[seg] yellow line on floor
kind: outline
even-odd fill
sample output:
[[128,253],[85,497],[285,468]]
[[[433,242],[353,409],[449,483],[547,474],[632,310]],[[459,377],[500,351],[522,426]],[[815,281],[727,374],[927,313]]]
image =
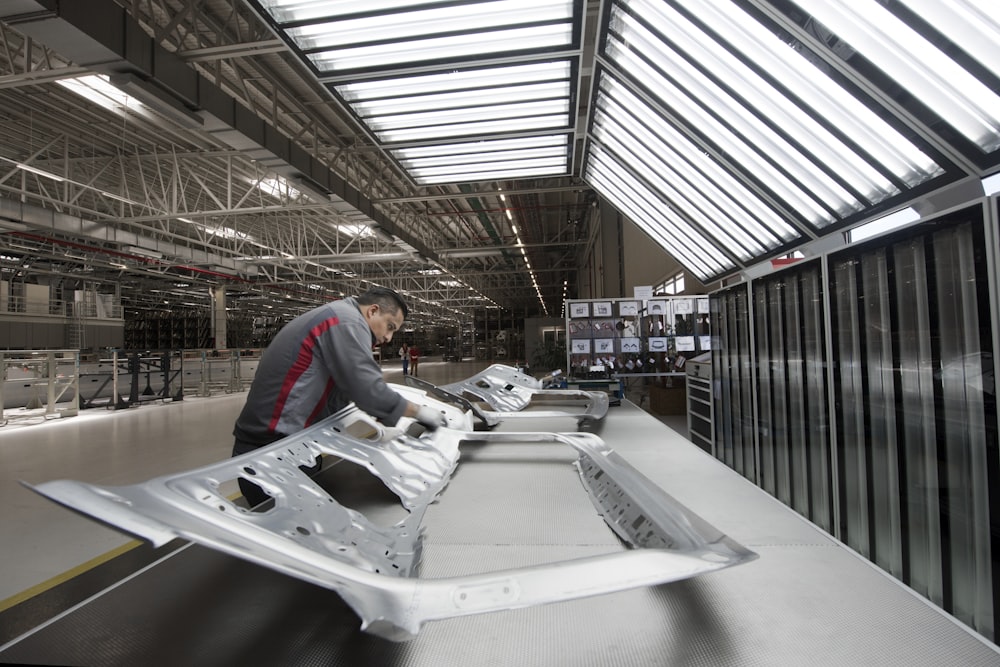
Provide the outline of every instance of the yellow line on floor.
[[94,558],[65,572],[29,588],[22,592],[0,602],[0,613],[75,577],[141,545],[142,541],[132,540],[126,544]]
[[[131,540],[123,545],[104,554],[94,558],[61,574],[44,581],[0,602],[0,613],[79,575],[131,550],[143,544],[141,540]],[[229,495],[227,499],[232,502],[240,498],[242,494],[237,492]]]

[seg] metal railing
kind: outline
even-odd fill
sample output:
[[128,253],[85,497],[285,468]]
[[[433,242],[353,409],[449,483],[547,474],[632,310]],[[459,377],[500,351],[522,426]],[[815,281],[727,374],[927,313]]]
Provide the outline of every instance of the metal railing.
[[50,299],[46,301],[37,300],[18,295],[0,295],[0,314],[8,314],[34,316],[64,317],[69,318],[78,317],[90,319],[112,319],[119,320],[123,319],[123,310],[120,303],[111,303],[95,301],[76,301],[57,299]]

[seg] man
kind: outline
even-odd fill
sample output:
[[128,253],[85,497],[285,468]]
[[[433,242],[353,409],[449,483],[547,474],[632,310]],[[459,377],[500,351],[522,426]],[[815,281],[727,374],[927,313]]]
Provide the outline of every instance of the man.
[[[235,424],[233,456],[238,456],[298,432],[354,402],[362,410],[389,425],[395,425],[401,416],[414,418],[428,429],[445,425],[443,414],[429,407],[410,402],[387,386],[372,353],[373,345],[388,343],[404,322],[408,309],[400,294],[385,288],[374,288],[355,298],[348,298],[323,305],[295,318],[281,329],[263,354],[244,407]],[[267,499],[260,487],[240,478],[240,486],[251,508]]]
[[420,354],[419,349],[416,344],[409,347],[410,373],[414,376],[418,376],[418,367]]

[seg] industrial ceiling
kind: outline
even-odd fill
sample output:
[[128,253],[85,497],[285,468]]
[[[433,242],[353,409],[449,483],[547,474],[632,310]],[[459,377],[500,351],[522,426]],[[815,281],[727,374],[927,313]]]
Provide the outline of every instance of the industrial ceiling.
[[65,284],[114,285],[131,311],[209,306],[211,286],[226,284],[229,305],[252,313],[288,315],[326,300],[382,284],[406,293],[422,323],[460,321],[475,309],[499,308],[518,316],[559,315],[564,295],[575,296],[576,273],[599,229],[598,202],[606,203],[642,229],[702,283],[717,280],[949,187],[978,180],[1000,169],[1000,21],[993,2],[948,0],[860,0],[856,2],[674,0],[425,2],[320,0],[7,0],[0,7],[0,268]]

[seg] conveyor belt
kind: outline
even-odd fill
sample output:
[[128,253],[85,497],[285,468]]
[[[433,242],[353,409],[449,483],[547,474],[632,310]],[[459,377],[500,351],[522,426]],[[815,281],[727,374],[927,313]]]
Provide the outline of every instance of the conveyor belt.
[[[335,593],[197,546],[182,547],[154,565],[0,649],[1,661],[74,665],[222,665],[238,663],[268,665],[703,665],[998,665],[997,646],[983,641],[633,405],[613,407],[599,434],[646,475],[722,531],[760,554],[760,559],[746,565],[671,584],[533,608],[430,622],[412,642],[394,643],[358,631],[358,619]],[[554,445],[469,445],[441,502],[431,507],[425,520],[424,577],[448,576],[603,553],[622,548],[585,495],[573,466],[574,453]],[[392,522],[400,511],[378,481],[344,464],[323,474],[342,502],[353,502],[371,518]]]

